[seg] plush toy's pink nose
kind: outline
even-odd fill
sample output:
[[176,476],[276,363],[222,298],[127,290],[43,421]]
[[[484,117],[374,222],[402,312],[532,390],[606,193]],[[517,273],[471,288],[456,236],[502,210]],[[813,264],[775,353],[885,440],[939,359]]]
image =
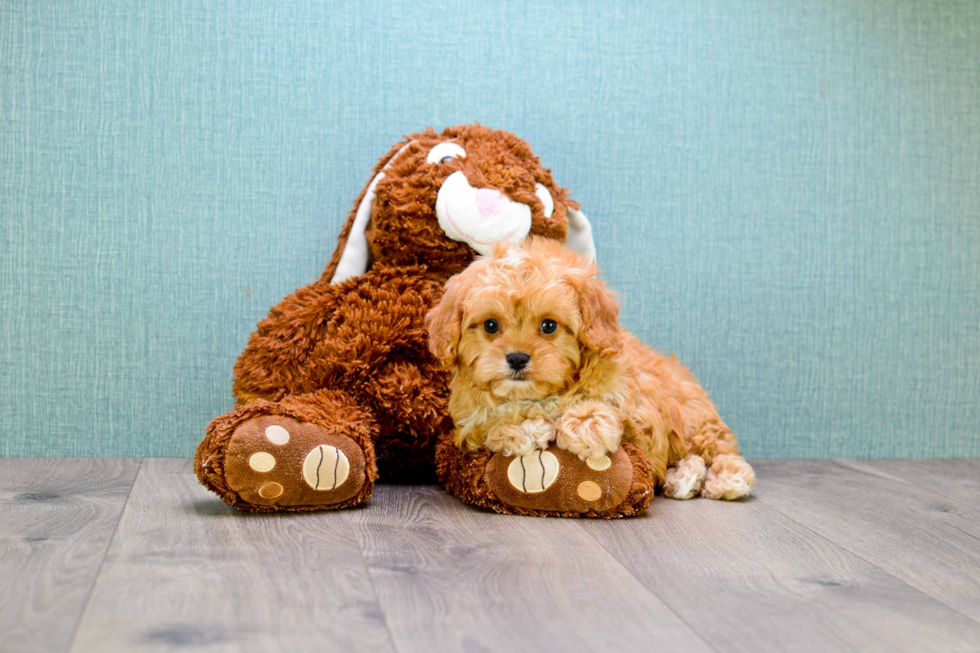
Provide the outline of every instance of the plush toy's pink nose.
[[476,191],[476,204],[479,211],[482,216],[496,215],[502,211],[508,202],[507,198],[499,191],[492,189],[480,189]]

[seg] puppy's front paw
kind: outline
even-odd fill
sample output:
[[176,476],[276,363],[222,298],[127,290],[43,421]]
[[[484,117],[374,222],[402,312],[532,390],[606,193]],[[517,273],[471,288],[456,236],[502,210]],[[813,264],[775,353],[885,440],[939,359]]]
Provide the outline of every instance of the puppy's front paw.
[[584,406],[570,408],[556,423],[558,446],[576,455],[582,460],[597,459],[607,453],[616,451],[619,447],[623,428],[621,418],[615,410],[600,404],[592,404]]
[[488,433],[485,445],[489,450],[502,453],[507,456],[521,456],[536,450],[547,448],[549,442],[555,438],[556,432],[555,425],[542,418],[525,420],[515,424],[509,424],[496,428],[492,428]]

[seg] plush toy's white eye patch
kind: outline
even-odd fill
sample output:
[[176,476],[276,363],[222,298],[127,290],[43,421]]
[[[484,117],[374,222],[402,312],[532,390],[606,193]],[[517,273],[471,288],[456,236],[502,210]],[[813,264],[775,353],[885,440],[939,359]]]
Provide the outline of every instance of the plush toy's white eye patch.
[[545,218],[549,218],[552,216],[554,209],[554,202],[551,194],[547,188],[541,183],[537,183],[535,194],[540,199],[544,206],[544,212]]
[[428,164],[444,163],[457,157],[466,158],[466,152],[461,146],[453,142],[444,142],[438,144],[431,149],[427,156],[426,160]]

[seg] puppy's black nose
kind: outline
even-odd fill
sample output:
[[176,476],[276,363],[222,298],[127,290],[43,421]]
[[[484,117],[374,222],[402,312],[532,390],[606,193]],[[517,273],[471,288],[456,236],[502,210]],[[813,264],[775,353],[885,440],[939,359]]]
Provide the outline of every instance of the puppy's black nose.
[[530,357],[528,354],[521,352],[514,352],[516,353],[511,353],[506,356],[506,360],[510,367],[515,371],[520,371],[527,367]]

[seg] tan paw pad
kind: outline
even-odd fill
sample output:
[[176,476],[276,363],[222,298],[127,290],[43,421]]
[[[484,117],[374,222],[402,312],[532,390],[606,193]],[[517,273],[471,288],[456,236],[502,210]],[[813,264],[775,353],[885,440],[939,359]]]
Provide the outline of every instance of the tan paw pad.
[[266,438],[272,443],[281,446],[287,444],[290,438],[290,435],[287,429],[279,425],[271,425],[266,428],[264,433]]
[[263,473],[271,471],[276,466],[276,460],[274,456],[266,452],[256,452],[250,456],[248,462],[250,468],[257,472]]
[[259,488],[258,492],[261,497],[267,499],[273,499],[283,495],[284,489],[281,484],[274,482],[267,482]]
[[592,481],[584,481],[577,486],[577,493],[583,500],[593,502],[598,500],[602,495],[602,491],[599,485]]
[[596,471],[602,471],[608,469],[612,463],[611,459],[605,455],[601,455],[593,458],[589,458],[586,462],[588,467]]
[[336,447],[325,445],[320,445],[309,452],[304,461],[303,468],[303,477],[307,484],[315,490],[325,491],[334,490],[344,484],[348,477],[350,470],[350,464],[346,455]]
[[549,451],[535,451],[513,459],[508,468],[508,480],[514,488],[526,494],[534,494],[546,491],[554,482],[557,477],[559,469],[559,464],[556,456]]

